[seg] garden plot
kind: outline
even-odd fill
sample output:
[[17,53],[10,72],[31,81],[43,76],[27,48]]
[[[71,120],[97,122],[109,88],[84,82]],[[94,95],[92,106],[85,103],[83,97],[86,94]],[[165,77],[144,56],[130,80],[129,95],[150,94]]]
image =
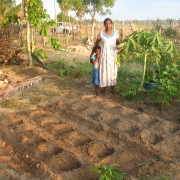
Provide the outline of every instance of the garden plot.
[[[125,107],[120,104],[101,97],[93,98],[93,95],[83,94],[78,97],[76,93],[73,93],[60,97],[49,103],[39,105],[34,109],[9,113],[5,114],[1,112],[0,117],[0,158],[8,166],[4,169],[7,173],[10,168],[12,173],[8,173],[7,178],[11,179],[18,176],[18,179],[34,179],[55,180],[60,179],[67,180],[74,179],[72,180],[96,179],[98,176],[90,171],[91,168],[99,165],[97,155],[105,164],[116,163],[121,165],[119,169],[126,173],[126,177],[136,176],[143,164],[148,162],[155,158],[163,165],[172,161],[173,159],[180,160],[180,147],[179,145],[180,129],[177,123],[144,114]],[[160,164],[157,168],[160,170]]]

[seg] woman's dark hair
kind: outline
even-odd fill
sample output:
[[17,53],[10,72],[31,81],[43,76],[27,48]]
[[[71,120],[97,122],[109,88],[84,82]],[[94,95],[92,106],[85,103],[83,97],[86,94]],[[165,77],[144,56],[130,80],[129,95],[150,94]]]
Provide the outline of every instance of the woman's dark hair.
[[108,20],[109,21],[113,24],[112,20],[110,18],[106,18],[104,21],[104,26]]

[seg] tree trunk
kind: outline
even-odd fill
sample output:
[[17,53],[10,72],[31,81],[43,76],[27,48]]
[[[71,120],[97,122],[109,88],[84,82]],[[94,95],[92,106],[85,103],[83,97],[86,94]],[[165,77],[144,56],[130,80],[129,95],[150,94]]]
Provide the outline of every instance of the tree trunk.
[[31,32],[31,43],[32,49],[31,47],[33,53],[35,48],[34,41],[34,29],[32,27]]
[[56,8],[56,0],[54,0],[54,12],[56,25],[57,25],[57,21]]
[[43,43],[43,48],[45,48],[45,38],[46,37],[42,36],[42,43],[43,41],[42,45]]
[[31,49],[30,42],[31,44],[30,37],[30,25],[28,21],[27,20],[26,26],[27,24],[27,44],[28,58],[28,65],[31,66],[32,66],[32,60],[31,53]]
[[92,43],[94,43],[94,30],[95,24],[94,19],[92,20],[92,24],[91,33]]
[[124,40],[125,34],[125,29],[124,20],[122,23],[121,32],[120,30],[121,38],[121,40],[120,38],[121,42]]
[[[81,29],[82,29],[82,17],[81,16],[79,21],[79,31],[77,31],[78,32],[78,34],[82,40],[82,36],[81,36]],[[78,27],[77,27],[78,28]],[[78,30],[78,29],[77,29]],[[87,36],[86,36],[87,37]]]
[[70,16],[69,18],[69,31],[67,33],[66,45],[70,44],[69,43],[69,36],[71,30],[71,34],[73,29],[70,28],[72,28],[70,20]]
[[75,37],[75,33],[77,32],[74,32],[74,22],[72,22],[72,41],[74,41]]
[[145,53],[144,58],[144,62],[143,71],[142,78],[140,86],[139,90],[140,89],[141,91],[144,83],[144,81],[146,71],[146,67],[147,57],[147,53]]

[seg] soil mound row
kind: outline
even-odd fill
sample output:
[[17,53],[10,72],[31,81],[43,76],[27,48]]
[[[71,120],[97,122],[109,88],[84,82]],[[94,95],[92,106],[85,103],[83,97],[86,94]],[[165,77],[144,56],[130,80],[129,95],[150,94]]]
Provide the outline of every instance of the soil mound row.
[[6,114],[0,114],[0,159],[7,163],[9,167],[19,174],[18,179],[42,179],[46,180],[50,179],[55,180],[59,179],[72,180],[96,179],[96,175],[90,172],[90,168],[96,166],[98,161],[97,156],[105,163],[117,163],[121,165],[120,169],[127,173],[132,172],[138,172],[139,165],[150,160],[155,157],[162,158],[165,160],[169,160],[173,158],[179,158],[180,148],[179,143],[180,129],[178,124],[159,118],[147,116],[146,114],[140,113],[122,106],[119,104],[99,97],[94,99],[92,95],[83,95],[79,97],[75,95],[68,95],[46,105],[40,105],[34,110],[24,111]]

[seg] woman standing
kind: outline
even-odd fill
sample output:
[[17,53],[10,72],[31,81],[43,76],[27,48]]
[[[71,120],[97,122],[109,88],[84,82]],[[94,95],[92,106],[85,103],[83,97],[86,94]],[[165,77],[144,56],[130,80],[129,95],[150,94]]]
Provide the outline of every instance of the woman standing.
[[[100,82],[99,86],[104,88],[103,89],[102,93],[103,91],[105,94],[105,87],[107,86],[111,86],[111,93],[115,94],[113,93],[115,92],[114,87],[115,83],[116,85],[117,72],[118,68],[115,61],[116,61],[117,51],[116,47],[119,43],[119,37],[116,31],[113,30],[113,24],[111,19],[110,18],[106,18],[104,21],[105,30],[102,31],[98,34],[97,39],[94,45],[94,47],[98,45],[101,41],[101,46],[100,65],[100,70],[99,72]],[[94,53],[94,48],[93,48],[91,53],[90,55],[91,57]]]

